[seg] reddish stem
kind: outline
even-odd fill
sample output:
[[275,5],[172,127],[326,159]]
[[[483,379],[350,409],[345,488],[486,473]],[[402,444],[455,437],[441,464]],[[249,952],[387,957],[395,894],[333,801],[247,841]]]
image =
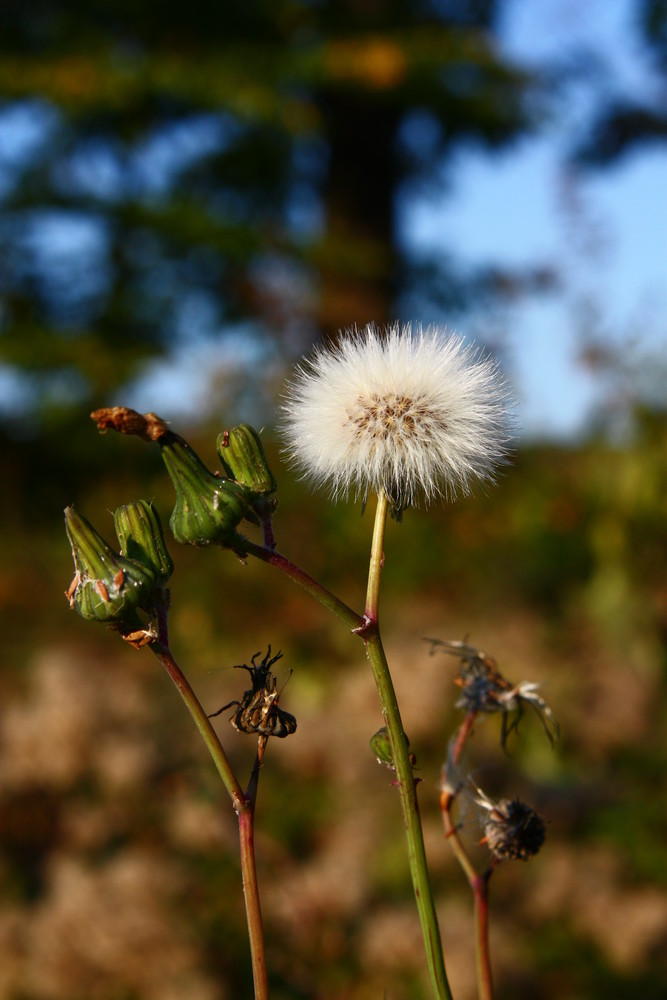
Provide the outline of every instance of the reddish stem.
[[257,874],[255,860],[254,837],[254,802],[248,802],[246,809],[238,814],[239,833],[243,889],[247,919],[249,939],[252,961],[255,1000],[268,1000],[268,976]]
[[471,733],[477,713],[474,711],[469,711],[459,729],[452,752],[453,763],[458,763],[465,743]]
[[[473,892],[475,915],[475,947],[478,996],[479,1000],[493,1000],[493,989],[488,936],[488,883],[495,866],[493,865],[482,875],[478,874],[458,835],[458,829],[452,820],[451,812],[456,795],[456,790],[446,784],[441,793],[440,802],[446,837]],[[477,712],[469,711],[458,731],[452,751],[452,761],[455,765],[459,760],[466,742],[472,731]]]
[[157,621],[158,641],[151,647],[176,687],[203,738],[219,773],[231,797],[238,820],[242,878],[253,973],[255,1000],[268,1000],[268,979],[262,921],[254,849],[254,808],[259,770],[265,745],[261,739],[247,794],[243,792],[217,735],[187,679],[171,654],[168,643],[168,595],[165,591],[157,609]]
[[262,517],[262,526],[264,545],[269,550],[274,551],[276,547],[276,543],[273,528],[273,524],[272,515],[269,513]]
[[244,548],[247,554],[252,555],[278,569],[300,586],[310,593],[313,597],[339,617],[353,630],[365,626],[365,618],[354,611],[341,600],[280,553],[269,548],[258,545],[244,538]]
[[475,946],[479,1000],[493,1000],[493,988],[488,935],[488,884],[493,868],[489,868],[484,874],[476,876],[472,883],[475,908]]

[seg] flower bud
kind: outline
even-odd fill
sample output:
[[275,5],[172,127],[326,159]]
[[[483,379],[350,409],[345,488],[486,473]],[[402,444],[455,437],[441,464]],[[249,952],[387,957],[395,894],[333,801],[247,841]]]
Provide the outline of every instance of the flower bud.
[[260,517],[273,513],[277,507],[277,482],[269,466],[259,434],[249,425],[243,424],[224,432],[218,436],[216,444],[217,450],[225,471],[239,483],[247,487],[252,493],[251,506]]
[[65,524],[72,551],[76,573],[67,595],[71,605],[84,619],[105,622],[118,622],[136,619],[135,609],[148,601],[155,586],[155,575],[151,569],[137,561],[122,556],[114,551],[83,516],[78,514],[71,506],[65,509]]
[[237,526],[250,511],[247,491],[243,486],[231,480],[217,477],[206,468],[197,454],[186,441],[175,434],[169,433],[160,440],[161,453],[176,492],[176,503],[170,519],[170,526],[176,540],[182,543],[198,545],[218,544],[234,549],[239,555],[244,555],[243,539],[236,531]]
[[156,585],[165,586],[174,571],[174,563],[166,548],[159,514],[150,502],[140,500],[120,507],[114,513],[114,523],[117,537],[121,547],[121,555],[132,559],[142,564],[154,573]]
[[[387,727],[382,727],[370,738],[370,747],[378,762],[387,766],[390,770],[395,771],[395,767],[392,749]],[[413,753],[409,753],[410,764],[414,767],[416,763],[416,757]],[[409,748],[409,738],[404,733],[406,744]]]

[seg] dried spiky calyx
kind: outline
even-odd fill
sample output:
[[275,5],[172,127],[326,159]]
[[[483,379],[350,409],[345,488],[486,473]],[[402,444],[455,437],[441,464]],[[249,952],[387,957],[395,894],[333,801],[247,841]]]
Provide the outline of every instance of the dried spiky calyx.
[[250,667],[246,664],[235,665],[235,669],[244,669],[250,674],[252,687],[244,692],[242,700],[233,700],[207,717],[213,718],[234,705],[236,709],[229,721],[237,731],[267,738],[271,736],[283,738],[293,734],[297,727],[296,717],[279,706],[279,695],[276,678],[271,669],[274,663],[283,657],[281,651],[271,657],[271,645],[260,664],[255,664],[259,653],[253,654]]

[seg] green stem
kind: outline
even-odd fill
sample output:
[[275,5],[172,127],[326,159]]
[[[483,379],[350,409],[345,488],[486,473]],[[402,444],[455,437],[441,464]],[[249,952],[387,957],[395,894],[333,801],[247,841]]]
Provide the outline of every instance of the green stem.
[[187,679],[175,661],[168,647],[156,643],[151,647],[177,689],[203,739],[218,772],[232,800],[235,810],[238,814],[245,806],[246,798],[216,733]]
[[242,880],[253,974],[255,1000],[268,1000],[268,978],[254,848],[254,796],[256,792],[256,781],[252,797],[244,794],[215,730],[187,679],[171,654],[168,643],[166,603],[158,611],[158,642],[152,644],[151,648],[165,669],[185,704],[203,739],[226,788],[230,795],[238,818]]
[[320,603],[331,611],[354,631],[363,628],[365,620],[341,600],[281,554],[272,549],[258,545],[244,538],[244,549],[248,553],[278,569],[304,589]]
[[359,632],[364,641],[378,691],[383,717],[390,739],[408,847],[408,859],[424,941],[430,978],[434,994],[440,1000],[451,1000],[451,993],[445,971],[438,921],[429,879],[414,776],[409,758],[408,746],[393,685],[380,634],[378,614],[380,579],[383,562],[383,545],[388,506],[387,498],[381,494],[378,499],[371,552],[367,592],[365,625]]

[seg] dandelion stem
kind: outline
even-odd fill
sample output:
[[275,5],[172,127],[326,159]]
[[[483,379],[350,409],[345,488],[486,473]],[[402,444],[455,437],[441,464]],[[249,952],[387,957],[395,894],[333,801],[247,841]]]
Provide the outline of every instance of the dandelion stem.
[[371,546],[365,611],[367,619],[377,624],[379,616],[379,600],[381,576],[384,563],[384,539],[388,509],[388,499],[384,493],[379,493]]
[[364,641],[378,691],[383,717],[390,739],[408,846],[408,859],[424,941],[430,978],[434,995],[442,1000],[451,1000],[451,994],[446,975],[438,922],[428,872],[414,776],[409,758],[408,746],[390,673],[380,634],[378,616],[380,579],[383,562],[383,543],[388,507],[387,497],[380,493],[376,513],[369,569],[366,608],[366,625],[359,633]]
[[249,783],[246,789],[245,795],[254,805],[256,801],[258,781],[268,740],[267,735],[260,735],[258,738],[258,744],[255,759],[251,773]]
[[246,798],[212,724],[183,672],[174,659],[169,646],[167,619],[167,604],[166,600],[161,603],[158,613],[158,632],[157,641],[151,648],[171,679],[195,723],[237,811],[243,807]]
[[169,646],[167,623],[167,612],[168,602],[165,598],[158,611],[158,640],[150,646],[177,689],[200,733],[232,801],[238,819],[242,880],[252,964],[255,1000],[268,1000],[268,978],[265,949],[254,849],[254,800],[256,793],[256,778],[250,794],[244,794],[215,730],[187,679],[171,654]]

